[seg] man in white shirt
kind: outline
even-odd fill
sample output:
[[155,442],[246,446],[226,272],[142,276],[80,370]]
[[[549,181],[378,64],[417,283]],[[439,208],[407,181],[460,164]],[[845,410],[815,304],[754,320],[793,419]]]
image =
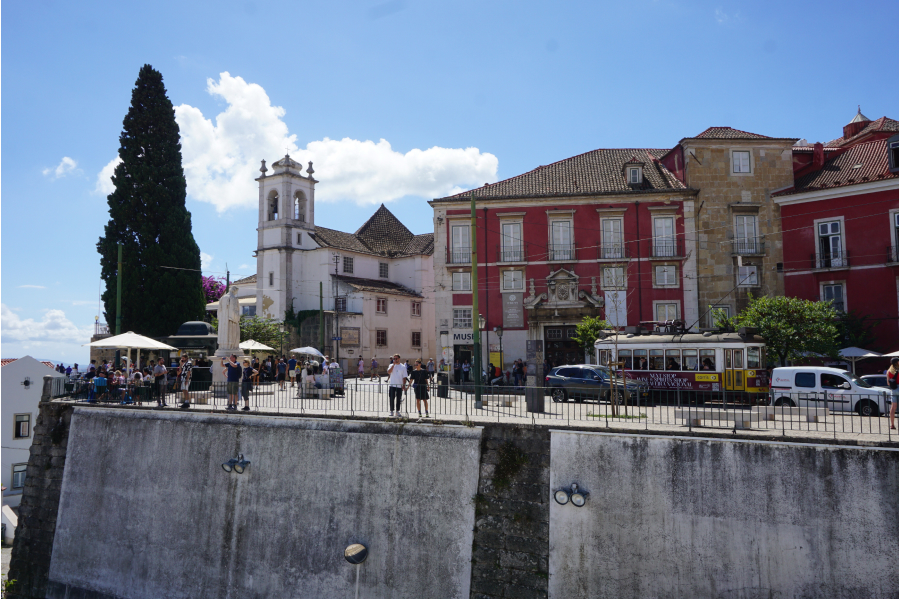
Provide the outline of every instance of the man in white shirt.
[[[401,364],[399,354],[394,354],[392,358],[392,364],[388,367],[389,389],[389,397],[390,417],[400,417],[400,406],[403,394],[408,387],[408,374],[405,365]],[[395,399],[396,401],[396,415],[395,412]]]

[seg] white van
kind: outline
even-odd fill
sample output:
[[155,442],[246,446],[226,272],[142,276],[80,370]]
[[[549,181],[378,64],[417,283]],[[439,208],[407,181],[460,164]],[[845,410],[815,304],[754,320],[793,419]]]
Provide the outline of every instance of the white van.
[[875,387],[846,370],[828,367],[779,367],[774,369],[770,388],[774,406],[827,407],[830,411],[839,412],[854,411],[863,416],[877,416],[888,412],[890,405],[890,391],[882,388]]

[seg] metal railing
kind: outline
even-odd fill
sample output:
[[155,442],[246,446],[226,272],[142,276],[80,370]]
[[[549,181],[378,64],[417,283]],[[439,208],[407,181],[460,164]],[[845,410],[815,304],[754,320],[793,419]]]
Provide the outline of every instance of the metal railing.
[[878,391],[868,394],[810,393],[779,394],[642,388],[637,391],[599,389],[595,386],[543,387],[484,386],[476,391],[475,385],[447,385],[443,374],[419,388],[399,392],[400,405],[392,405],[387,380],[349,379],[323,385],[284,382],[242,383],[230,388],[225,383],[190,384],[188,391],[181,391],[177,381],[159,385],[96,388],[91,382],[62,380],[52,395],[57,399],[93,407],[156,407],[162,410],[184,408],[221,413],[234,404],[239,412],[296,416],[359,417],[431,421],[461,421],[465,423],[502,422],[533,424],[563,424],[590,427],[614,427],[619,430],[648,430],[675,435],[695,429],[733,433],[740,429],[748,436],[774,436],[896,442],[885,415],[890,407],[887,396]]
[[662,239],[656,238],[652,240],[651,254],[651,258],[675,258],[684,256],[684,247],[683,240]]
[[447,248],[447,257],[446,264],[466,264],[471,263],[472,258],[471,247],[455,247],[453,248]]
[[566,244],[548,244],[548,260],[553,261],[570,261],[575,260],[575,248],[574,243],[570,243]]
[[813,254],[811,257],[812,261],[812,267],[815,269],[824,269],[845,268],[849,266],[849,253],[842,251],[832,251],[830,252]]
[[732,242],[732,254],[739,255],[761,255],[765,254],[765,242],[758,238],[743,238],[741,239],[734,239]]
[[526,254],[525,250],[526,244],[522,243],[517,246],[497,246],[498,262],[504,263],[517,262],[524,262]]
[[106,336],[110,335],[110,333],[108,325],[104,323],[95,322],[95,329],[94,336]]
[[598,259],[603,260],[622,260],[630,258],[630,253],[624,244],[601,244],[598,248]]

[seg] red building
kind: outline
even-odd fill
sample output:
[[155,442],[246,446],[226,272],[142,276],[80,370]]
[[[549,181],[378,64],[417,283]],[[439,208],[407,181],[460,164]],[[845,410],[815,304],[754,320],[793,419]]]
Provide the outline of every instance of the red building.
[[[897,350],[898,344],[898,203],[898,122],[884,117],[872,122],[860,113],[844,129],[843,136],[827,143],[794,147],[795,184],[792,188],[773,194],[773,199],[781,208],[783,244],[785,295],[814,300],[831,300],[840,311],[868,323],[881,321],[875,328],[875,340],[868,349],[884,353]],[[858,370],[882,368],[880,364],[861,361]]]

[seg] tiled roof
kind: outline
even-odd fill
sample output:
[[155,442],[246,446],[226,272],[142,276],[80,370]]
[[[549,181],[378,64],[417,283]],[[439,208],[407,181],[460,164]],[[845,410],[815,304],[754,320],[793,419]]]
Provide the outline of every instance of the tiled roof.
[[896,173],[889,172],[887,140],[878,140],[871,142],[861,143],[827,161],[821,169],[806,174],[797,179],[792,189],[772,195],[783,196],[822,189],[846,186],[899,177]]
[[309,234],[322,246],[348,250],[363,253],[394,257],[416,255],[432,255],[434,246],[434,233],[414,235],[383,205],[353,234],[317,226],[314,233]]
[[775,139],[767,136],[739,130],[729,127],[710,127],[694,137],[698,139]]
[[385,280],[376,280],[364,278],[360,278],[344,275],[331,275],[334,277],[358,290],[362,291],[421,298],[422,295],[407,287]]
[[[0,367],[5,366],[19,359],[0,359]],[[56,369],[56,364],[49,361],[40,361],[41,363],[54,370]]]
[[855,135],[848,138],[841,137],[828,142],[824,146],[834,146],[834,147],[847,145],[868,135],[873,133],[884,132],[898,132],[898,121],[884,116],[872,122]]
[[[457,201],[468,197],[474,192],[476,198],[492,199],[646,193],[687,189],[658,159],[667,153],[670,149],[598,149],[548,165],[541,166],[524,174],[492,184],[436,200],[441,201]],[[633,158],[645,163],[643,170],[644,184],[635,188],[628,185],[623,166]]]
[[234,284],[242,284],[257,283],[257,276],[258,275],[254,274],[247,277],[241,278],[230,283]]

